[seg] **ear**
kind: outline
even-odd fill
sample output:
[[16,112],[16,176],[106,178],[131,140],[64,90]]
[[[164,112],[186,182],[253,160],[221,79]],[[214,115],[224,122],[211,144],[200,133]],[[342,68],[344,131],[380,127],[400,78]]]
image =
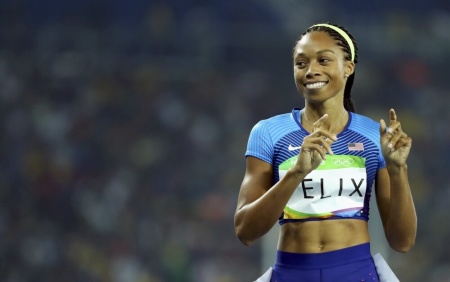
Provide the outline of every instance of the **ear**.
[[345,75],[346,76],[348,77],[349,76],[352,74],[353,74],[355,67],[355,63],[351,61],[345,61],[344,69]]

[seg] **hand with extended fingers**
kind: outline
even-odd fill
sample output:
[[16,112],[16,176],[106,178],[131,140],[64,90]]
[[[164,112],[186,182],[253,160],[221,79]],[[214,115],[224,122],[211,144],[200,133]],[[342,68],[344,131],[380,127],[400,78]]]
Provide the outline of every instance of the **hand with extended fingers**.
[[304,138],[296,165],[296,169],[301,172],[307,174],[317,168],[326,157],[326,154],[333,154],[331,148],[331,144],[337,140],[337,136],[322,128],[323,124],[327,119],[329,115],[325,114],[318,120],[313,124],[313,131],[311,134]]
[[406,165],[406,161],[409,154],[412,143],[412,139],[405,133],[402,130],[400,122],[397,120],[397,116],[394,109],[390,109],[390,124],[388,130],[386,130],[386,123],[382,118],[380,121],[380,139],[382,152],[385,159],[388,165],[393,165],[399,167]]

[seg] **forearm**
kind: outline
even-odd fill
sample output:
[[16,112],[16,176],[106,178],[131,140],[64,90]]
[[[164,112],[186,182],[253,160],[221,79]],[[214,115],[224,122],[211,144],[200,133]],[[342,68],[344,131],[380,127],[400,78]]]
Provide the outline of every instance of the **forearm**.
[[388,170],[390,178],[391,196],[390,200],[389,219],[387,226],[387,238],[392,248],[400,252],[407,252],[414,244],[416,236],[417,224],[417,220],[416,213],[412,196],[408,180],[407,166],[406,165],[402,167],[388,167]]
[[278,220],[292,194],[304,178],[304,175],[293,170],[289,170],[285,176],[265,193],[264,195],[255,201],[244,206],[236,212],[235,219],[235,227],[236,233],[239,238],[245,245],[249,245],[268,232]]

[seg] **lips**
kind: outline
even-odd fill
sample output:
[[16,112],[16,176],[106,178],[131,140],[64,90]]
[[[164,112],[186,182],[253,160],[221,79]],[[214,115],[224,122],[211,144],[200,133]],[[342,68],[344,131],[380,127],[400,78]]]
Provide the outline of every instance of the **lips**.
[[313,83],[306,83],[305,86],[307,89],[318,89],[323,87],[328,83],[326,82],[315,82]]

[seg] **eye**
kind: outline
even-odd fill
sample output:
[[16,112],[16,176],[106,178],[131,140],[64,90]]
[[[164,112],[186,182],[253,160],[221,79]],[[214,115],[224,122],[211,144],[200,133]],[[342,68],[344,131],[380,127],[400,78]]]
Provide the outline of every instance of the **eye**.
[[307,63],[305,60],[297,60],[295,64],[298,68],[302,68],[306,67]]
[[332,59],[326,58],[320,58],[319,61],[321,64],[327,64],[332,61],[330,60]]

